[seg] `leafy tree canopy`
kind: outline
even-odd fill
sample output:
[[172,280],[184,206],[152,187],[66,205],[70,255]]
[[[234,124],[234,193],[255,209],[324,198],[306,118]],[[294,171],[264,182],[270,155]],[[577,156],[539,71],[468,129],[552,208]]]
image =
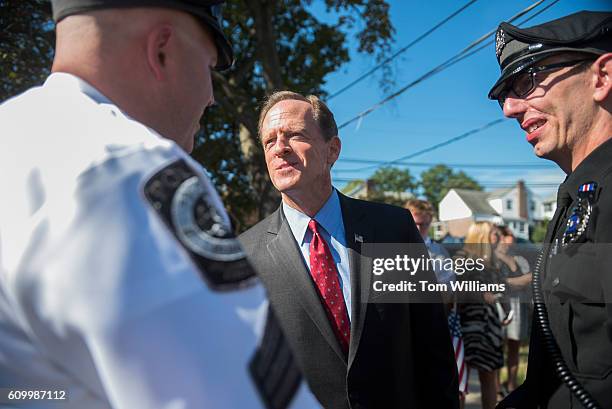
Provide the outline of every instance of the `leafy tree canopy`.
[[420,186],[424,195],[431,204],[437,209],[440,201],[448,192],[451,188],[459,188],[476,190],[481,191],[483,187],[475,180],[462,171],[455,172],[450,168],[441,164],[433,167],[421,173]]
[[400,206],[402,206],[406,200],[406,193],[413,193],[418,186],[408,169],[401,169],[393,167],[382,167],[376,171],[370,179],[373,183],[374,191],[370,195],[369,200],[379,201]]

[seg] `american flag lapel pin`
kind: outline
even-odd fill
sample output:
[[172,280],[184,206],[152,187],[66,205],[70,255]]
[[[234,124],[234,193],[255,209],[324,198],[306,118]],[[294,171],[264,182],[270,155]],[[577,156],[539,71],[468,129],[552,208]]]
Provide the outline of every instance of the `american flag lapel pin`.
[[361,235],[355,234],[354,236],[355,242],[362,243],[363,243],[363,237]]

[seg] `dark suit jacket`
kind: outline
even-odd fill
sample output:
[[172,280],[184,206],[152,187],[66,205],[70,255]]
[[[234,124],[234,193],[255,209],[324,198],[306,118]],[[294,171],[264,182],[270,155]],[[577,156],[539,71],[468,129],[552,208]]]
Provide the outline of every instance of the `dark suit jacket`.
[[458,392],[456,366],[446,319],[441,303],[417,304],[365,303],[362,297],[362,282],[369,282],[370,271],[361,271],[360,258],[360,243],[356,243],[356,235],[363,239],[363,243],[419,243],[420,254],[427,253],[409,212],[398,207],[352,199],[340,194],[340,202],[343,216],[350,262],[352,308],[351,335],[348,359],[341,351],[295,239],[280,207],[277,211],[240,236],[248,256],[268,291],[271,304],[312,392],[326,409],[366,408],[377,409],[408,408],[420,409],[429,408],[444,409],[458,407]]

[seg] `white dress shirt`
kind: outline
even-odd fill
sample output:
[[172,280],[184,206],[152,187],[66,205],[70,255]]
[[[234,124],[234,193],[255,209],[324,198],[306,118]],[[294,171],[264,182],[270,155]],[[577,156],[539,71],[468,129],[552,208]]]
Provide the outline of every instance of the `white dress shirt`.
[[[351,288],[349,262],[349,257],[346,240],[342,212],[337,191],[333,189],[332,193],[327,201],[314,217],[318,224],[322,227],[320,232],[330,249],[339,274],[339,280],[349,317],[351,319]],[[312,239],[312,233],[308,228],[308,224],[311,218],[305,214],[283,202],[282,209],[297,243],[299,245],[306,267],[310,272],[310,243]]]

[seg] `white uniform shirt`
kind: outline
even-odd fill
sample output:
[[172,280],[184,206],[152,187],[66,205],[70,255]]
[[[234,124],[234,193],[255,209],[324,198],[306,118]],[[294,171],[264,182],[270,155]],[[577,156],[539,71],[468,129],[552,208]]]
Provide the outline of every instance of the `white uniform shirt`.
[[[152,130],[131,119],[91,86],[69,74],[53,73],[42,87],[34,88],[0,106],[0,360],[0,388],[66,391],[67,401],[29,401],[18,408],[148,408],[215,408],[262,408],[247,367],[264,326],[266,305],[262,288],[258,284],[242,291],[211,291],[186,251],[143,195],[143,184],[156,172],[181,158],[188,163],[208,190],[225,223],[227,217],[208,178],[184,151]],[[309,395],[302,393],[293,407],[316,407]]]

